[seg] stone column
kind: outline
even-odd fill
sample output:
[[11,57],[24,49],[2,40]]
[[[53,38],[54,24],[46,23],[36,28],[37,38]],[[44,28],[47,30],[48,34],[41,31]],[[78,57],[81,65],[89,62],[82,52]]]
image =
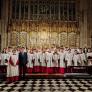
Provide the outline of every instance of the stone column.
[[2,5],[3,3],[2,7],[3,5],[2,9],[2,13],[1,26],[2,26],[1,29],[1,35],[2,33],[1,37],[1,41],[2,39],[1,44],[1,49],[5,48],[6,46],[7,48],[7,31],[8,17],[8,6],[9,0],[3,0]]
[[27,32],[27,48],[30,48],[30,34],[31,33]]
[[87,46],[87,32],[88,34],[87,30],[88,32],[87,27],[87,0],[80,0],[80,17],[79,21],[80,25],[80,47],[83,47]]
[[87,43],[88,41],[88,46],[91,47],[92,47],[92,0],[88,0],[88,15],[87,13],[88,17],[88,40]]
[[0,22],[0,52],[1,50],[1,20]]

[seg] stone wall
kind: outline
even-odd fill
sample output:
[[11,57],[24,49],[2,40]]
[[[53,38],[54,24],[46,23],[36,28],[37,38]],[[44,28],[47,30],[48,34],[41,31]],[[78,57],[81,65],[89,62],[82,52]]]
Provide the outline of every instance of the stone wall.
[[8,2],[9,4],[8,0],[2,0],[2,10],[0,24],[0,29],[1,33],[0,31],[1,35],[1,49],[5,48],[7,45],[7,30],[8,16]]
[[[92,47],[92,0],[80,0],[79,5],[80,5],[79,8],[80,6],[79,15],[79,23],[80,29],[79,27],[80,33],[80,47],[86,47],[84,46]],[[8,39],[7,34],[8,36],[7,29],[8,19],[9,11],[8,13],[9,7],[8,9],[9,3],[8,1],[10,0],[2,0],[2,5],[3,3],[2,8],[2,17],[1,15],[2,19],[0,21],[0,27],[1,41],[1,49],[2,49],[7,46],[8,42],[7,37]]]

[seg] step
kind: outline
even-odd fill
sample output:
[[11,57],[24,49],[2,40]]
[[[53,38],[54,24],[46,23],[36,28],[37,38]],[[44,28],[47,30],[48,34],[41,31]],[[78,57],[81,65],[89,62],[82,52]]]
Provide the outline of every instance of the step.
[[92,78],[92,75],[91,75],[87,73],[66,73],[65,75],[64,73],[64,77],[68,77],[77,78]]

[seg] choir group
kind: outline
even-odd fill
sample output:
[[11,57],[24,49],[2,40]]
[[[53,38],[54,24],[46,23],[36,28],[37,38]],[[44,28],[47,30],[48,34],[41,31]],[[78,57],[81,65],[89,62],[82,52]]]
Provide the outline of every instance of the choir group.
[[[25,74],[27,73],[31,74],[32,73],[47,73],[49,74],[54,73],[58,73],[63,74],[65,73],[65,69],[66,67],[75,66],[83,66],[90,65],[92,64],[91,60],[89,60],[87,59],[92,57],[92,53],[90,47],[89,49],[87,48],[75,48],[59,47],[43,48],[34,48],[26,49],[23,47],[18,47],[16,50],[14,47],[14,49],[10,47],[7,48],[4,48],[0,55],[0,65],[6,65],[7,67],[7,81],[14,81],[18,80],[22,78],[25,78]],[[68,71],[70,71],[72,70],[68,68]]]

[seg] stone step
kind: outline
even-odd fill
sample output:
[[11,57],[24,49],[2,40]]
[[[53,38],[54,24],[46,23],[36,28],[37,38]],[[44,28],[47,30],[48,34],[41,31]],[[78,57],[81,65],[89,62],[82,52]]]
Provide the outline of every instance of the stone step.
[[[55,73],[57,74],[50,74],[42,73],[39,73],[35,74],[26,74],[26,78],[31,79],[36,78],[34,79],[39,78],[44,78],[42,79],[49,78],[59,78],[57,79],[62,78],[92,78],[92,75],[85,73],[69,73],[61,74]],[[6,73],[2,73],[4,74],[0,74],[0,79],[6,79]]]
[[65,77],[78,78],[92,78],[92,75],[91,75],[87,73],[67,73],[63,76]]

